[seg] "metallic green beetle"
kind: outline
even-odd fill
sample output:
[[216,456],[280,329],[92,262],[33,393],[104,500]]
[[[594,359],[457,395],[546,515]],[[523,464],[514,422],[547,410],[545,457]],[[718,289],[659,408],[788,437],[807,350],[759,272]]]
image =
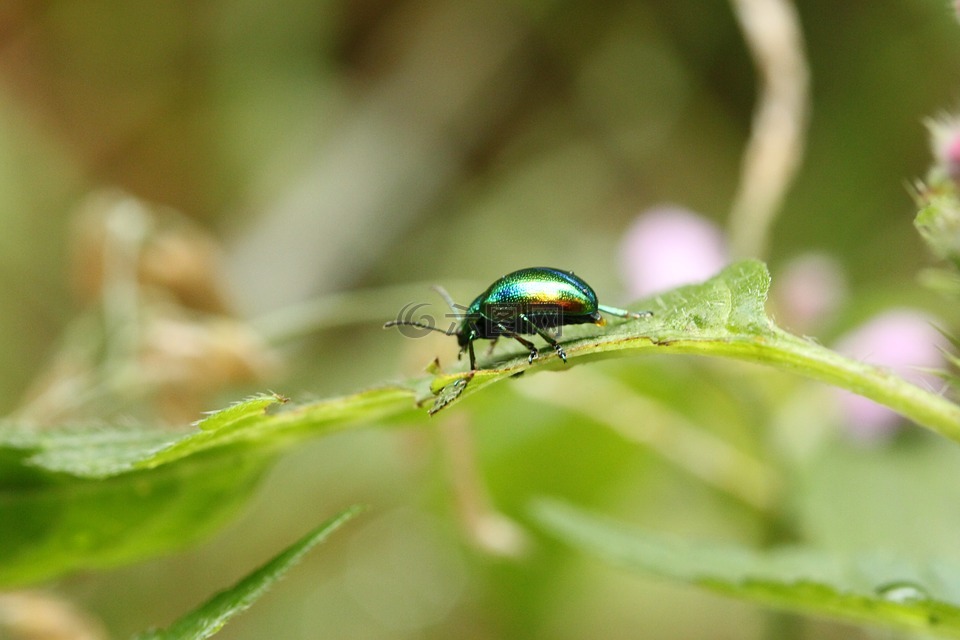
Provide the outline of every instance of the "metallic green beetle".
[[[447,331],[423,323],[400,319],[385,323],[385,327],[408,325],[457,337],[461,358],[464,351],[469,353],[471,371],[476,371],[476,359],[473,344],[476,339],[497,339],[502,336],[512,338],[529,350],[528,363],[540,356],[537,347],[521,335],[540,335],[566,363],[566,355],[562,347],[547,330],[566,325],[592,323],[602,326],[605,322],[601,312],[620,317],[636,319],[653,315],[650,311],[634,312],[598,304],[594,290],[584,281],[570,272],[548,267],[533,267],[512,272],[495,281],[469,305],[457,327]],[[464,308],[454,304],[444,290],[436,288],[455,312]]]

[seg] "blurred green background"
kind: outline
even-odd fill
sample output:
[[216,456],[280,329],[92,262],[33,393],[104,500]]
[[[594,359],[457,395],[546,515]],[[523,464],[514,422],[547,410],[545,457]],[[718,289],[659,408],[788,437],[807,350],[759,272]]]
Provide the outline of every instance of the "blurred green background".
[[[723,225],[735,190],[755,99],[756,74],[728,3],[667,0],[634,2],[296,1],[5,0],[0,7],[0,345],[0,409],[17,413],[92,305],[83,293],[82,209],[103,189],[119,189],[153,206],[173,208],[209,235],[220,270],[209,276],[213,310],[263,331],[270,364],[247,375],[224,375],[177,409],[177,387],[168,387],[160,409],[112,394],[72,417],[174,422],[256,390],[273,389],[299,400],[337,394],[420,372],[436,356],[448,364],[457,355],[452,339],[405,340],[379,326],[411,300],[442,304],[427,286],[441,282],[464,304],[503,272],[540,264],[575,269],[611,304],[629,303],[619,257],[621,237],[639,212],[666,201],[684,205]],[[795,410],[819,390],[758,369],[678,358],[648,358],[595,365],[598,371],[653,397],[771,464],[784,488],[771,510],[755,509],[709,487],[601,425],[529,397],[520,381],[472,398],[449,415],[395,429],[370,429],[329,437],[281,460],[241,519],[198,548],[133,567],[63,580],[57,589],[102,620],[117,637],[172,620],[348,503],[373,506],[221,635],[225,638],[626,638],[860,637],[860,630],[768,614],[756,607],[623,574],[572,554],[530,530],[521,557],[502,557],[474,545],[453,450],[474,438],[477,464],[495,506],[522,524],[530,499],[553,494],[661,530],[757,544],[802,540],[828,547],[918,546],[903,512],[939,514],[919,546],[940,552],[960,521],[952,491],[904,502],[898,517],[877,526],[886,500],[950,475],[958,456],[946,444],[917,435],[868,452],[823,434],[829,419]],[[821,251],[841,262],[850,289],[838,320],[822,329],[825,342],[885,305],[910,304],[937,311],[938,300],[917,289],[915,277],[929,259],[911,224],[914,210],[907,187],[931,162],[923,119],[955,105],[960,79],[960,26],[946,1],[896,0],[844,3],[802,0],[798,4],[811,69],[812,105],[807,156],[774,228],[768,261],[773,271],[801,253]],[[377,305],[332,294],[410,283],[376,295]],[[294,335],[282,335],[290,315],[303,322]]]

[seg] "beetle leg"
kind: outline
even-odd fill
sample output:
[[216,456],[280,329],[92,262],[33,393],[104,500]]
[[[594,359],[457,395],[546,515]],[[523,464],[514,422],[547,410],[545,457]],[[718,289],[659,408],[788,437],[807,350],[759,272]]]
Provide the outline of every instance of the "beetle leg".
[[486,356],[489,357],[493,352],[498,340],[499,336],[495,336],[491,341],[487,351]]
[[476,363],[475,353],[473,344],[472,340],[467,343],[470,362],[470,368],[471,372],[475,371],[477,370]]
[[537,334],[546,341],[549,345],[553,347],[556,352],[565,364],[567,362],[565,352],[562,347],[550,333],[533,323],[525,315],[521,314],[517,317],[525,322],[536,331]]
[[539,354],[537,347],[531,342],[523,338],[515,332],[507,328],[502,323],[497,323],[496,326],[500,333],[500,334],[514,339],[517,341],[529,350],[528,363],[531,365],[534,359],[538,358]]
[[553,347],[558,355],[562,360],[565,364],[567,361],[565,352],[562,347],[551,335],[541,329],[538,334]]

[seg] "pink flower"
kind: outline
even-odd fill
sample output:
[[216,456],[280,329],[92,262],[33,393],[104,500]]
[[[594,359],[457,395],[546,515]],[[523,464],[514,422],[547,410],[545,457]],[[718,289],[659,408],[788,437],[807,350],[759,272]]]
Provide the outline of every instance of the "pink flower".
[[776,319],[778,323],[796,333],[807,333],[824,324],[834,314],[846,295],[846,284],[842,268],[835,259],[822,254],[806,254],[790,261],[773,280],[772,299],[776,309]]
[[633,297],[641,297],[682,285],[700,282],[714,275],[728,263],[729,259],[725,240],[718,226],[702,216],[677,206],[663,205],[648,210],[640,215],[626,233],[621,245],[621,263],[629,294]]
[[[947,341],[936,329],[937,320],[921,311],[906,309],[893,309],[877,316],[837,341],[837,350],[849,357],[888,368],[905,379],[927,389],[940,389],[944,383],[926,369],[941,369],[945,367],[945,360],[940,348],[945,348]],[[841,407],[846,419],[846,427],[853,438],[866,443],[886,439],[896,430],[901,421],[900,416],[889,409],[863,397],[842,390],[840,397]]]
[[933,154],[938,166],[956,183],[960,184],[960,117],[953,115],[943,115],[936,119],[931,119],[927,124],[930,131]]

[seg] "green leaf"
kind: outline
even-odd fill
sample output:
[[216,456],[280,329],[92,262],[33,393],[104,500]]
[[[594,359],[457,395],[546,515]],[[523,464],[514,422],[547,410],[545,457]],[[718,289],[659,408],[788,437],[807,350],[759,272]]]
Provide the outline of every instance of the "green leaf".
[[0,429],[0,587],[17,586],[52,578],[75,570],[104,568],[135,561],[185,546],[206,535],[231,518],[244,503],[278,452],[302,439],[345,427],[354,421],[413,410],[411,390],[384,388],[308,404],[286,411],[267,413],[285,401],[277,395],[257,396],[207,416],[194,431],[179,433],[104,428],[53,432]]
[[634,308],[654,310],[653,318],[610,322],[604,327],[585,325],[563,327],[561,340],[570,364],[564,365],[554,353],[545,351],[533,365],[527,365],[527,352],[480,363],[482,371],[439,374],[431,384],[431,391],[438,396],[432,412],[449,406],[489,385],[525,371],[554,370],[597,359],[645,353],[683,353],[724,357],[764,364],[844,388],[892,408],[900,414],[960,443],[960,408],[942,397],[911,384],[887,370],[846,358],[808,339],[792,335],[774,325],[763,309],[771,280],[765,266],[758,261],[747,260],[732,265],[713,278],[701,284],[682,287],[637,304]]
[[[414,413],[415,406],[433,402],[433,411],[453,404],[491,384],[520,373],[567,369],[555,354],[545,351],[540,360],[528,366],[526,353],[495,355],[482,371],[440,374],[293,407],[278,395],[259,395],[208,416],[191,431],[180,433],[113,428],[37,431],[8,427],[0,429],[0,587],[27,584],[80,569],[94,569],[130,562],[189,544],[228,519],[241,506],[274,455],[300,442],[363,422]],[[696,353],[763,363],[843,387],[875,400],[949,438],[960,441],[960,408],[879,368],[849,360],[809,340],[793,336],[777,328],[763,311],[770,278],[763,263],[747,261],[733,265],[706,282],[665,293],[638,307],[655,311],[652,319],[612,321],[605,327],[586,325],[563,327],[562,339],[571,365],[598,359],[645,353]]]
[[362,509],[356,506],[348,509],[313,530],[267,563],[244,578],[230,588],[217,594],[205,603],[164,630],[152,630],[136,636],[137,640],[202,640],[215,634],[234,616],[248,608],[309,551],[345,523],[357,515]]
[[0,585],[6,587],[28,584],[55,577],[74,570],[104,568],[135,561],[184,546],[209,533],[232,517],[251,493],[271,457],[250,452],[245,455],[198,455],[177,464],[150,471],[129,472],[103,479],[83,478],[27,466],[14,467],[19,477],[15,482],[4,482],[0,494]]
[[832,555],[807,548],[792,548],[758,551],[741,546],[678,538],[631,528],[553,501],[542,501],[533,507],[533,516],[547,531],[579,550],[602,557],[614,565],[780,609],[853,622],[891,627],[960,638],[960,566],[946,561],[912,562],[891,554],[876,553],[853,556]]
[[[356,420],[398,414],[412,409],[413,387],[383,387],[353,394],[300,405],[289,410],[272,413],[266,412],[288,401],[280,395],[262,395],[253,397],[213,413],[196,424],[197,430],[178,433],[124,429],[76,430],[49,432],[0,430],[0,450],[6,448],[18,451],[25,464],[50,472],[64,473],[83,478],[107,478],[138,470],[156,468],[205,452],[217,452],[236,446],[247,448],[256,445],[259,451],[277,450],[291,442],[340,428]],[[0,480],[5,479],[0,466]]]

